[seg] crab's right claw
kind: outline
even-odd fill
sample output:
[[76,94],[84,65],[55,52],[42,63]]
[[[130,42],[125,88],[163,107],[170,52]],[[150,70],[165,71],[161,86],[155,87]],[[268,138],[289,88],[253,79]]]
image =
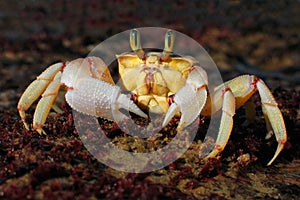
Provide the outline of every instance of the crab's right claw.
[[164,127],[169,123],[176,113],[181,112],[181,116],[180,121],[176,130],[180,130],[186,127],[194,121],[199,115],[201,111],[205,104],[207,97],[206,84],[207,86],[207,74],[202,68],[198,66],[194,66],[189,73],[186,83],[174,96],[174,102],[169,108],[162,125]]

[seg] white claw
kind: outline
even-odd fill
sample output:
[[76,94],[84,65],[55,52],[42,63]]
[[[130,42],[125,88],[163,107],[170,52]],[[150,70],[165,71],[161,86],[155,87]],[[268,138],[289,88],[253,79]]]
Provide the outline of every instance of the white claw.
[[179,111],[181,112],[181,116],[179,124],[177,129],[179,130],[187,126],[193,122],[199,115],[206,101],[207,96],[207,92],[205,88],[200,89],[199,91],[195,91],[191,86],[187,85],[186,85],[182,88],[175,94],[174,99],[174,103],[170,106],[166,115],[163,123],[163,127],[167,125],[177,112]]
[[121,108],[123,108],[143,117],[147,117],[136,105],[131,102],[129,98],[124,95],[120,93],[119,87],[110,84],[104,81],[98,79],[90,78],[83,78],[78,80],[75,86],[66,93],[66,99],[69,105],[74,109],[78,111],[89,115],[102,117],[114,121],[116,117],[119,121],[127,117],[118,110]]
[[206,85],[207,83],[207,74],[202,68],[198,66],[194,66],[190,72],[187,79],[186,84],[175,94],[174,99],[174,103],[170,106],[166,115],[163,123],[163,127],[167,125],[177,112],[179,111],[181,112],[181,116],[179,124],[177,130],[183,129],[193,122],[199,115],[205,104],[207,97]]
[[206,87],[201,89],[202,90],[196,91],[192,89],[194,88],[190,87],[186,87],[184,91],[178,95],[176,99],[181,102],[181,110],[181,118],[178,127],[179,130],[189,125],[190,124],[199,116],[202,109],[206,101],[207,95]]

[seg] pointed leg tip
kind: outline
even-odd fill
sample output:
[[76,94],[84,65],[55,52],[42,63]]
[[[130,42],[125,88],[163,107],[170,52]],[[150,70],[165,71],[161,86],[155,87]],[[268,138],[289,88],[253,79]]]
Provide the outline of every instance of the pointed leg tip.
[[19,107],[21,106],[18,106],[19,114],[23,123],[26,130],[30,130],[29,126],[26,122],[26,115],[23,109],[21,108]]
[[275,153],[272,159],[268,162],[267,166],[270,166],[275,160],[283,149],[284,148],[284,144],[286,143],[283,143],[279,142]]
[[267,166],[269,166],[273,163],[274,159],[272,159],[272,160],[268,162]]
[[266,134],[265,139],[268,140],[274,135],[274,132],[272,131],[270,131]]
[[45,131],[43,129],[39,128],[38,129],[34,129],[40,134],[38,135],[47,135]]
[[267,166],[273,165],[271,164],[274,162],[276,158],[275,154],[272,159],[267,163]]
[[220,151],[215,148],[211,153],[210,152],[208,156],[207,154],[207,158],[213,158],[217,156],[220,152]]
[[45,131],[43,130],[42,125],[41,125],[38,123],[34,123],[33,126],[34,130],[36,131],[41,135],[47,135]]
[[30,129],[28,124],[24,122],[23,122],[25,129],[29,131]]

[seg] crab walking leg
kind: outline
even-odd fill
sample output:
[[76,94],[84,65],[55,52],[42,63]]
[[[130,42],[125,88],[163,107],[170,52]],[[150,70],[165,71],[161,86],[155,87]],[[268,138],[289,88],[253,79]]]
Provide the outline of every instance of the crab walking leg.
[[162,127],[164,127],[167,125],[177,112],[181,111],[181,116],[180,121],[176,130],[180,130],[192,123],[199,115],[206,102],[207,94],[206,88],[207,82],[207,74],[202,68],[198,66],[194,66],[190,71],[185,85],[175,94],[174,99],[174,103],[170,106],[163,122]]
[[226,82],[226,84],[233,92],[236,99],[236,105],[238,109],[241,106],[252,96],[254,92],[258,91],[260,95],[262,104],[262,109],[266,122],[268,132],[267,137],[271,136],[273,131],[274,132],[278,145],[275,153],[273,157],[268,164],[269,166],[274,161],[282,150],[287,140],[287,135],[284,121],[281,113],[273,96],[268,88],[263,81],[255,76],[245,75],[236,78],[230,81]]
[[287,140],[287,137],[286,130],[283,118],[281,113],[273,96],[268,88],[262,80],[257,78],[257,82],[256,85],[261,98],[262,106],[262,110],[266,119],[267,127],[269,130],[272,128],[275,134],[276,139],[278,143],[278,145],[275,153],[273,157],[269,162],[267,165],[271,165],[272,163],[276,158],[282,150]]
[[61,72],[58,72],[51,83],[48,86],[42,95],[42,97],[39,101],[36,108],[33,119],[33,128],[40,134],[46,134],[45,132],[42,128],[51,109],[53,104],[54,104],[56,98],[61,84],[60,85]]
[[46,69],[43,73],[39,75],[35,81],[30,84],[22,95],[18,103],[17,107],[21,118],[26,129],[29,130],[29,126],[27,124],[25,120],[26,116],[25,112],[27,111],[34,101],[38,99],[39,97],[44,91],[57,73],[58,72],[62,70],[65,65],[64,63],[58,63],[53,65]]
[[[264,114],[266,122],[268,132],[267,136],[268,138],[271,134],[273,131],[278,142],[278,146],[276,152],[271,160],[267,165],[271,165],[283,148],[287,140],[286,130],[283,118],[281,113],[273,96],[268,88],[262,80],[254,76],[247,75],[243,75],[226,82],[225,85],[230,88],[235,98],[236,109],[237,109],[246,103],[253,94],[258,90],[261,98],[262,104],[262,110]],[[203,110],[202,114],[206,116],[210,115],[209,110],[211,110],[211,104],[215,105],[215,110],[220,110],[220,104],[214,100],[214,102],[206,105]],[[217,87],[215,91],[217,91],[214,96],[218,95],[218,91],[222,85]],[[200,151],[200,155],[204,155],[206,154]],[[249,113],[248,115],[253,115]]]
[[233,124],[233,117],[235,113],[235,98],[233,94],[229,88],[225,87],[222,91],[221,89],[222,95],[222,113],[220,125],[218,133],[218,136],[216,140],[216,144],[213,150],[212,151],[207,157],[214,157],[220,152],[222,152],[226,145],[230,136],[232,130]]

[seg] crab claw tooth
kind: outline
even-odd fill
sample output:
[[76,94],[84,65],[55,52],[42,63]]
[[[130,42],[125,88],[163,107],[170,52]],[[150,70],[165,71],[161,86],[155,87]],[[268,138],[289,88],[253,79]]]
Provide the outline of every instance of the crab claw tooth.
[[166,115],[162,124],[162,127],[165,127],[171,120],[175,115],[176,113],[180,111],[180,110],[179,106],[175,103],[173,103],[169,108],[167,113],[166,114]]
[[138,108],[138,106],[131,101],[126,95],[122,94],[120,94],[117,100],[117,104],[120,110],[120,108],[122,108],[126,110],[136,114],[142,117],[147,118],[148,118],[148,116]]

